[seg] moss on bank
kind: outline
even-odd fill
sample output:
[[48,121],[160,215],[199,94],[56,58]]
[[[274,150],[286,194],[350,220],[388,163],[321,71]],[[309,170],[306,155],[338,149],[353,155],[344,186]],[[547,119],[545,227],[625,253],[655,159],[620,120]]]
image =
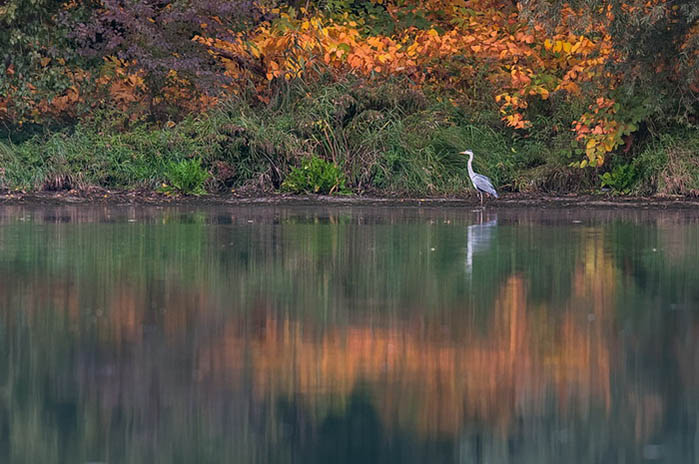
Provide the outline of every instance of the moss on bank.
[[[590,192],[603,186],[619,193],[657,193],[696,194],[699,190],[699,136],[695,131],[671,132],[655,137],[647,136],[599,170],[568,168],[575,155],[571,150],[573,133],[558,127],[571,127],[563,104],[555,117],[540,118],[526,139],[502,124],[495,108],[481,107],[474,109],[438,96],[427,96],[394,81],[375,88],[359,82],[340,82],[309,88],[304,85],[291,86],[267,106],[241,100],[224,105],[209,113],[159,126],[144,124],[119,129],[113,115],[94,118],[68,130],[38,135],[22,143],[0,142],[0,188],[33,191],[91,187],[157,189],[171,181],[173,169],[188,160],[200,160],[205,175],[195,169],[185,170],[200,180],[192,183],[179,179],[196,190],[198,181],[209,193],[245,188],[266,192],[278,190],[294,167],[302,166],[302,161],[316,157],[339,167],[344,185],[352,192],[406,195],[451,195],[470,190],[465,158],[458,153],[468,147],[476,152],[475,169],[491,177],[500,191]],[[608,170],[604,183],[600,176]]]

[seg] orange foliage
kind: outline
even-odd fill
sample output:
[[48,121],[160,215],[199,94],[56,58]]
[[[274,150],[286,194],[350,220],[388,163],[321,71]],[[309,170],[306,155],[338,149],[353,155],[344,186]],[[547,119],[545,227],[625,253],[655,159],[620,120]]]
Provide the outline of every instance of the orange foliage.
[[98,88],[105,89],[111,101],[113,101],[117,108],[123,111],[128,111],[134,103],[141,102],[147,89],[146,85],[143,78],[143,72],[136,71],[132,73],[129,67],[130,63],[128,63],[115,57],[107,57],[105,60],[105,68],[102,76],[97,80]]
[[[208,46],[213,54],[221,60],[234,83],[229,90],[239,94],[242,86],[252,81],[262,100],[266,101],[266,82],[278,79],[311,78],[321,71],[329,71],[338,76],[350,73],[368,78],[384,75],[404,75],[416,85],[428,85],[458,91],[472,87],[476,69],[480,66],[488,66],[488,81],[501,92],[493,96],[501,106],[504,122],[516,129],[525,129],[531,125],[524,112],[533,98],[548,99],[553,92],[579,97],[583,92],[583,84],[588,82],[591,92],[604,95],[614,86],[614,77],[604,73],[603,68],[612,57],[611,39],[600,24],[583,35],[575,35],[564,20],[550,36],[542,26],[530,26],[509,3],[479,0],[449,2],[427,0],[412,6],[387,4],[387,12],[395,18],[402,8],[434,15],[434,27],[426,30],[407,26],[388,36],[369,32],[348,17],[336,19],[306,13],[302,17],[282,12],[280,19],[273,23],[266,22],[250,33],[237,35],[237,40],[229,41],[200,37],[193,39]],[[602,164],[605,154],[617,145],[598,140],[596,152],[588,154],[591,165]],[[578,139],[586,143],[589,136],[585,131],[577,131]],[[564,18],[574,18],[577,14],[568,7],[564,12]],[[610,135],[622,132],[607,123],[606,129]],[[432,13],[442,11],[441,17]]]
[[[64,77],[69,83],[66,89],[57,94],[47,95],[41,92],[30,82],[19,82],[9,87],[9,91],[4,95],[0,97],[0,120],[12,121],[21,126],[27,123],[41,123],[47,116],[56,119],[76,116],[78,105],[85,102],[83,88],[85,83],[89,81],[90,73],[78,68],[63,67],[66,63],[60,59],[55,64],[62,66],[61,71]],[[40,60],[41,68],[45,71],[52,59],[44,58]],[[14,66],[10,65],[5,72],[8,77],[14,77]],[[29,113],[25,112],[23,108],[30,108]]]
[[[595,21],[581,29],[583,13],[564,4],[559,25],[553,31],[532,23],[511,2],[502,0],[410,0],[406,2],[379,2],[393,21],[392,33],[380,33],[366,25],[363,19],[354,19],[347,14],[329,17],[318,12],[272,9],[270,13],[279,14],[276,20],[263,22],[250,31],[233,33],[233,40],[196,36],[192,40],[205,45],[222,65],[232,83],[223,89],[234,95],[250,88],[262,102],[269,102],[272,92],[270,83],[277,80],[310,79],[325,71],[339,77],[350,73],[369,79],[392,75],[405,76],[413,85],[457,93],[476,88],[473,81],[483,75],[494,90],[492,97],[499,106],[503,121],[514,130],[525,130],[532,126],[527,114],[533,102],[552,97],[610,101],[612,91],[618,84],[619,77],[606,72],[606,65],[620,58],[613,48],[607,25],[615,18],[611,6],[601,9]],[[204,111],[218,103],[218,99],[207,95],[191,81],[172,70],[161,89],[147,88],[145,73],[134,63],[124,62],[114,57],[106,57],[96,88],[111,105],[137,119],[158,105],[170,105],[188,112]],[[623,120],[614,107],[593,104],[588,112],[580,116],[572,128],[587,157],[577,166],[600,166],[605,160],[605,155],[617,148],[624,136],[635,130],[634,121]],[[15,104],[21,100],[25,107],[34,107],[32,122],[38,122],[43,115],[75,115],[77,106],[85,101],[87,72],[65,68],[72,84],[63,94],[49,98],[29,95],[17,88],[0,97],[0,118],[11,120],[16,117]],[[664,0],[626,2],[623,6],[625,13],[648,12],[657,7],[670,8]],[[407,13],[422,15],[430,21],[430,29],[407,25],[400,19]],[[688,32],[682,49],[693,50],[689,45],[699,32],[697,26]],[[689,89],[699,89],[699,76],[688,76]],[[50,57],[39,60],[42,67],[55,65]],[[695,49],[686,59],[696,62],[699,53]],[[9,76],[15,72],[11,64],[5,71]]]
[[[146,72],[137,66],[135,61],[128,62],[113,56],[106,56],[98,76],[82,69],[68,66],[64,60],[45,58],[39,60],[41,67],[48,73],[48,66],[53,66],[51,72],[59,72],[68,83],[67,88],[58,94],[38,90],[30,81],[10,86],[10,90],[0,97],[0,120],[11,121],[21,126],[27,123],[41,124],[48,119],[75,118],[85,114],[88,102],[92,108],[103,104],[127,114],[132,121],[142,118],[158,104],[166,104],[181,109],[184,113],[204,111],[215,106],[219,102],[218,98],[207,95],[196,88],[193,82],[181,77],[173,70],[166,77],[164,85],[158,89],[149,88],[146,82]],[[10,65],[5,72],[8,77],[14,77],[14,66]]]
[[129,113],[129,118],[134,121],[144,116],[151,109],[150,105],[156,105],[164,103],[181,108],[187,112],[199,112],[213,107],[218,101],[216,97],[211,97],[196,90],[193,84],[188,79],[180,77],[176,71],[172,70],[167,74],[165,85],[153,96],[145,80],[145,72],[137,67],[135,62],[127,62],[116,57],[110,56],[105,58],[105,64],[102,70],[102,76],[96,81],[98,90],[103,93],[112,106],[125,113]]
[[587,158],[580,163],[580,167],[591,166],[601,166],[604,161],[605,154],[612,151],[623,142],[623,137],[636,130],[636,126],[632,123],[625,123],[618,121],[615,117],[618,106],[614,101],[600,96],[589,108],[590,112],[583,114],[575,123],[576,140],[585,142],[585,151]]

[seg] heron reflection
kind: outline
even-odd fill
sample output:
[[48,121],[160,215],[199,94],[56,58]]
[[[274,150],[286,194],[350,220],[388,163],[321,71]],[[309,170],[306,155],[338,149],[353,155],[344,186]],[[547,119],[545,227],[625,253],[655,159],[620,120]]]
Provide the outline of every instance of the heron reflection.
[[487,250],[490,245],[493,235],[497,225],[497,215],[488,216],[485,222],[482,213],[479,216],[479,222],[471,225],[467,227],[466,265],[466,271],[471,277],[473,262],[473,256],[477,253]]

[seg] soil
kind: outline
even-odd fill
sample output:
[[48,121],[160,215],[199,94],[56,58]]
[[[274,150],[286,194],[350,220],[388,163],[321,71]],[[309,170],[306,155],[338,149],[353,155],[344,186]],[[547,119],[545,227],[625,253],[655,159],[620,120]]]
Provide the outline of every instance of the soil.
[[[257,192],[230,193],[199,196],[169,196],[149,191],[116,191],[100,189],[92,189],[84,191],[71,190],[34,192],[0,191],[0,206],[5,205],[31,204],[38,205],[94,204],[117,205],[186,205],[190,206],[225,205],[284,205],[393,206],[473,206],[479,204],[478,196],[472,195],[445,197],[382,197],[349,195],[344,196],[274,194]],[[608,194],[571,194],[559,195],[511,193],[501,195],[501,199],[489,199],[485,201],[489,207],[506,208],[525,207],[550,208],[581,207],[588,208],[627,208],[692,209],[699,208],[699,198],[679,196],[658,196],[646,197],[616,196]]]

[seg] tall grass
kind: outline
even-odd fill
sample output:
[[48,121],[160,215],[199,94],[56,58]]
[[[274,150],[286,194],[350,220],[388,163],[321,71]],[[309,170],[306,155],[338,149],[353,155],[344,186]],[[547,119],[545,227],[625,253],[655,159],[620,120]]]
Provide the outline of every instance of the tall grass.
[[695,131],[677,131],[661,135],[651,141],[633,162],[638,178],[636,189],[641,193],[656,192],[663,194],[699,195],[699,133]]
[[[560,101],[548,117],[543,110],[526,137],[504,126],[496,109],[485,102],[455,101],[419,92],[403,81],[388,81],[376,86],[349,78],[339,82],[319,82],[313,85],[299,81],[285,82],[268,105],[242,97],[225,103],[206,114],[187,118],[170,128],[144,124],[119,132],[106,114],[104,121],[80,125],[69,131],[39,135],[18,144],[0,141],[0,188],[30,190],[99,187],[153,189],[170,179],[173,165],[192,159],[201,160],[202,178],[210,177],[205,186],[210,191],[246,188],[262,191],[278,190],[290,173],[315,157],[338,166],[350,191],[357,193],[419,195],[462,195],[470,191],[465,158],[458,153],[468,148],[475,152],[474,169],[492,178],[499,191],[576,191],[599,188],[600,171],[568,168],[568,163],[580,155],[574,152],[570,127],[573,110]],[[696,161],[697,135],[682,133],[652,139],[641,148],[634,164],[634,191],[690,194],[699,188]],[[614,168],[613,160],[604,169]]]

